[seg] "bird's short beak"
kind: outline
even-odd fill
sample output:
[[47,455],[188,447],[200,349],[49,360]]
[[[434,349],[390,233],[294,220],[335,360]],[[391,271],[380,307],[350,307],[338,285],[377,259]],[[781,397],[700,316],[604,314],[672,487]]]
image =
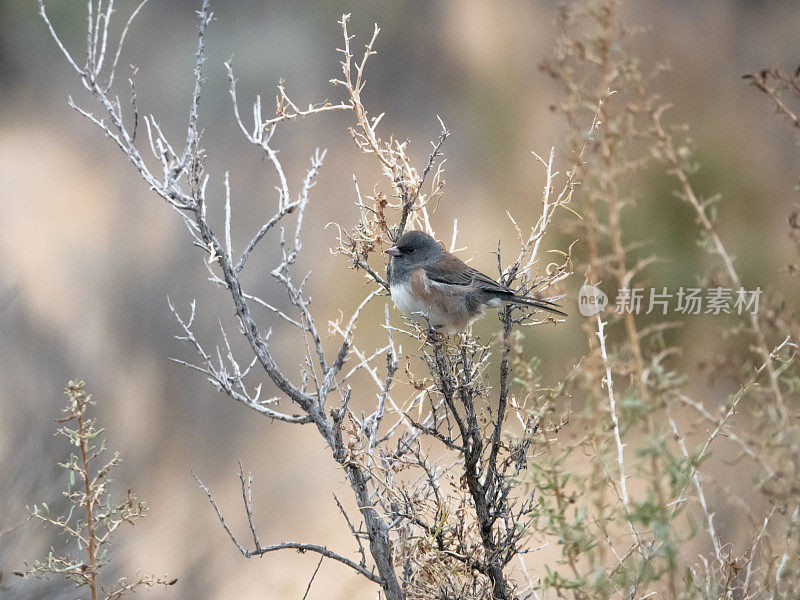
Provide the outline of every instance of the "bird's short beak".
[[385,253],[390,255],[396,257],[401,255],[401,252],[397,246],[393,246],[385,251]]

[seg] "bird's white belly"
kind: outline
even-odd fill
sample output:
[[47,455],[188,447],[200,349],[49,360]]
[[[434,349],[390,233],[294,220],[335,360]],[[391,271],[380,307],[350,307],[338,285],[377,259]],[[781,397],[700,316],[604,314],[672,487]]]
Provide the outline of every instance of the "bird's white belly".
[[449,328],[451,320],[437,307],[414,297],[412,293],[410,284],[392,284],[390,288],[391,297],[396,307],[406,316],[413,319],[423,325],[427,325],[426,318],[432,327],[440,327],[444,326]]

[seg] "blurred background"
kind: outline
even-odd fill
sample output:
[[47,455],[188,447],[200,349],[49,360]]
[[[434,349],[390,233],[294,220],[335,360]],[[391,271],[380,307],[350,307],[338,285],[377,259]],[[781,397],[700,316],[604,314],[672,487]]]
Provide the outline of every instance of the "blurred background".
[[[118,539],[111,551],[121,575],[147,571],[179,578],[177,587],[149,592],[151,598],[301,598],[318,557],[285,552],[245,561],[229,542],[191,473],[208,483],[235,531],[245,535],[235,461],[255,475],[254,505],[262,543],[297,540],[329,545],[344,554],[356,550],[330,492],[349,502],[350,491],[314,429],[271,423],[214,391],[199,375],[168,361],[168,357],[194,358],[173,336],[179,332],[167,304],[168,296],[183,312],[197,299],[198,334],[211,348],[218,337],[218,317],[235,337],[230,300],[207,282],[203,258],[172,211],[150,192],[115,147],[66,104],[69,94],[85,107],[95,108],[46,31],[33,0],[0,0],[0,539],[0,598],[73,598],[76,593],[60,582],[21,581],[10,574],[58,542],[28,518],[25,506],[44,501],[56,508],[67,476],[55,463],[69,452],[63,439],[53,436],[69,378],[83,378],[98,402],[97,416],[124,460],[114,476],[118,495],[130,488],[151,507],[150,515]],[[221,198],[223,172],[230,169],[234,204],[234,246],[240,250],[277,201],[271,168],[235,127],[223,62],[232,56],[244,115],[257,92],[268,107],[280,77],[298,105],[342,97],[328,80],[339,75],[340,16],[352,12],[350,28],[360,49],[377,21],[382,30],[368,67],[364,102],[373,115],[386,111],[380,130],[411,140],[410,153],[423,166],[441,117],[453,134],[445,145],[445,196],[432,224],[448,243],[454,217],[459,219],[461,257],[493,274],[498,237],[514,242],[506,208],[526,227],[538,219],[543,172],[529,151],[544,155],[554,145],[558,165],[569,166],[563,120],[551,109],[559,90],[537,67],[554,49],[556,2],[266,1],[213,2],[215,20],[207,33],[206,83],[200,109],[212,193]],[[694,182],[703,193],[721,192],[720,229],[749,288],[774,289],[797,308],[797,284],[785,272],[792,252],[786,221],[797,201],[798,139],[758,93],[741,82],[742,74],[771,65],[793,70],[800,59],[800,3],[715,0],[700,3],[638,1],[627,6],[627,23],[642,28],[631,43],[643,66],[668,61],[672,68],[655,86],[673,104],[672,119],[690,124],[700,166]],[[342,111],[280,127],[274,141],[296,191],[315,147],[329,149],[306,221],[304,270],[314,266],[309,286],[320,326],[351,308],[366,292],[361,276],[330,252],[336,233],[327,222],[355,223],[353,174],[367,193],[381,177],[373,163],[358,154],[347,131],[352,116]],[[183,140],[192,85],[197,0],[152,0],[132,26],[120,63],[118,95],[125,101],[130,63],[136,66],[139,111],[156,115],[168,137]],[[649,283],[674,288],[693,285],[709,259],[696,247],[691,214],[672,196],[669,182],[641,180],[637,228],[671,261],[650,271]],[[565,327],[539,327],[527,339],[531,352],[544,357],[544,373],[556,379],[581,358],[586,343],[575,301],[580,273],[564,287],[571,316]],[[338,564],[325,560],[309,598],[373,598],[376,591]],[[725,345],[713,318],[698,317],[675,338],[687,366],[708,355],[709,335],[721,353]],[[50,0],[48,12],[69,49],[82,53],[86,2]],[[268,273],[276,258],[265,244],[246,270],[244,283],[267,300],[286,304]],[[295,373],[302,354],[276,323],[272,339],[288,372]],[[379,342],[382,300],[361,324],[357,340],[366,347]],[[694,367],[689,387],[714,397],[715,387]],[[554,235],[547,247],[565,249],[571,239]],[[118,19],[125,19],[136,3],[120,1]],[[479,329],[488,335],[497,324],[486,318]]]

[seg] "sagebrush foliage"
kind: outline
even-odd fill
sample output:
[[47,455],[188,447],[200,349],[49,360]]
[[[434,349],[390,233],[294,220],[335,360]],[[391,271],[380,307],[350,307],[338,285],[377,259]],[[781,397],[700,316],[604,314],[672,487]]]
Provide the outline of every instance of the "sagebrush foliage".
[[71,506],[65,515],[54,515],[45,501],[30,508],[31,517],[39,520],[46,526],[55,527],[64,537],[67,548],[74,546],[75,552],[51,548],[46,558],[36,560],[16,575],[41,577],[58,576],[70,581],[78,588],[86,588],[92,599],[117,600],[127,593],[155,586],[172,586],[177,580],[145,574],[132,579],[119,579],[108,588],[101,586],[99,575],[110,560],[108,551],[112,536],[121,524],[127,523],[132,525],[147,512],[147,506],[136,498],[130,491],[120,500],[113,499],[110,492],[111,472],[121,459],[116,451],[105,464],[100,460],[107,450],[102,428],[97,428],[95,419],[89,416],[89,409],[96,403],[86,391],[84,381],[70,381],[65,391],[69,401],[60,419],[57,434],[67,438],[73,450],[64,462],[58,464],[68,472],[68,487],[63,493]]

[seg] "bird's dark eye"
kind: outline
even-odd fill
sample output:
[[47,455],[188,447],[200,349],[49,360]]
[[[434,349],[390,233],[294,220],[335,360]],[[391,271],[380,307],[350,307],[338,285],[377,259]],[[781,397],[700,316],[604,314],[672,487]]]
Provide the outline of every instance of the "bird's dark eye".
[[404,252],[408,254],[413,254],[415,251],[416,250],[412,247],[409,247],[405,248]]

